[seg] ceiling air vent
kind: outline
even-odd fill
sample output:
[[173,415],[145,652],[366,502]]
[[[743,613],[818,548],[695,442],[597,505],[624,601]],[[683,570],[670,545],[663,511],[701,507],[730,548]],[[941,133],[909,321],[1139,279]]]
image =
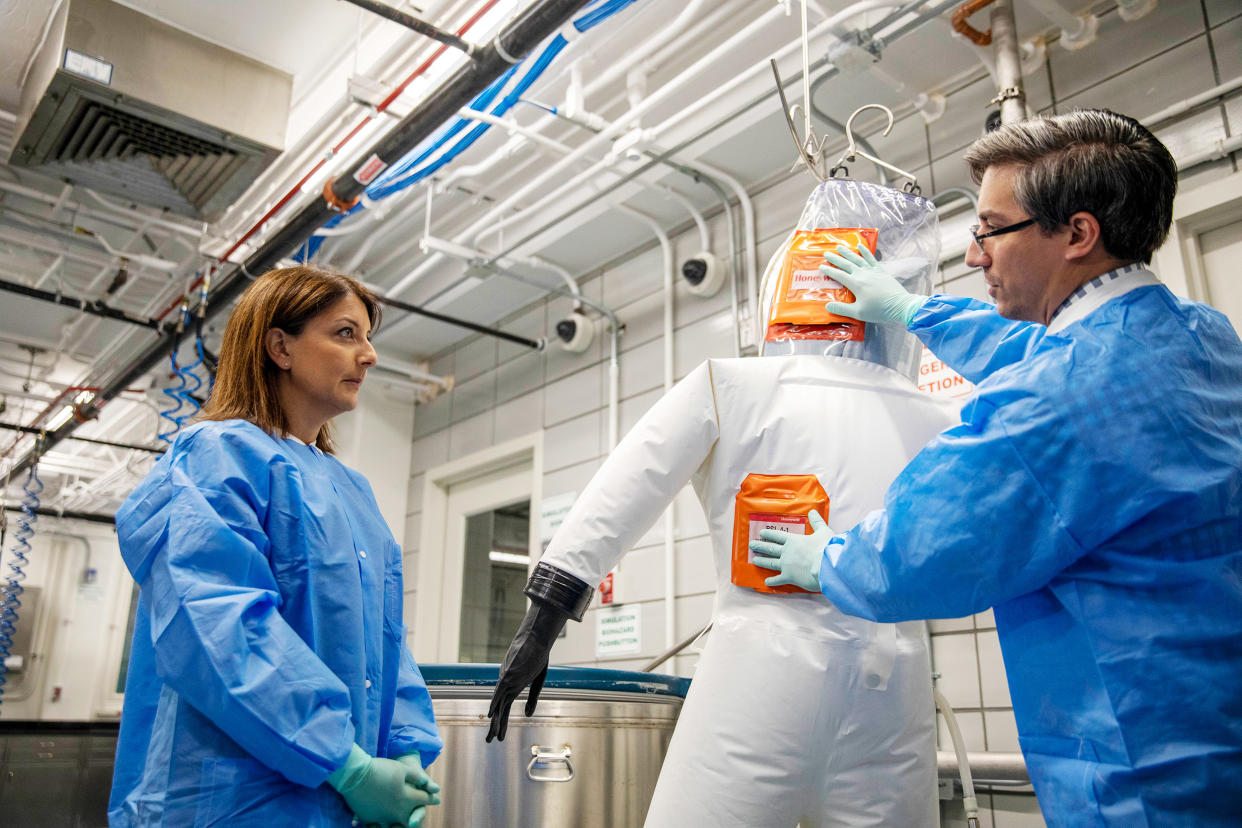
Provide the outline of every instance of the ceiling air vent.
[[109,0],[73,0],[63,5],[45,46],[36,59],[24,88],[10,163],[15,166],[36,167],[49,174],[98,191],[210,221],[218,217],[275,157],[283,146],[291,85],[290,78],[281,72],[194,37]]

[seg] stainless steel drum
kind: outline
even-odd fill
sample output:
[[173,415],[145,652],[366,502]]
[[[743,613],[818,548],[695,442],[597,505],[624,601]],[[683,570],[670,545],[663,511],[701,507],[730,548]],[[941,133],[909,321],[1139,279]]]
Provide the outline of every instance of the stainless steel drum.
[[505,742],[484,742],[489,724],[487,712],[499,671],[496,665],[422,665],[445,748],[429,772],[442,787],[443,806],[428,808],[427,828],[635,828],[642,825],[689,681],[672,676],[586,668],[550,668],[534,717],[524,717],[525,693],[514,703]]

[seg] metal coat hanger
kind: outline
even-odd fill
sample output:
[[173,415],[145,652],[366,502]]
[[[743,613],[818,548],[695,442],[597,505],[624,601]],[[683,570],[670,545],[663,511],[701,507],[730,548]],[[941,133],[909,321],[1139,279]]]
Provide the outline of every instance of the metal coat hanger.
[[[770,61],[786,122],[798,151],[799,159],[794,168],[803,163],[822,184],[839,172],[849,173],[842,162],[853,161],[859,156],[908,180],[903,190],[916,194],[922,191],[914,175],[882,160],[858,147],[852,131],[853,120],[866,109],[880,109],[887,115],[888,123],[881,137],[888,136],[895,121],[892,111],[888,107],[878,104],[867,104],[855,110],[844,125],[848,144],[845,152],[831,169],[827,171],[824,153],[828,138],[817,139],[811,124],[809,42],[807,15],[808,0],[802,0],[801,8],[803,104],[790,106],[784,91],[784,85],[774,57]],[[799,136],[794,119],[800,115],[804,125],[804,136]]]
[[908,179],[908,183],[902,188],[909,192],[917,193],[921,190],[916,176],[911,173],[886,162],[858,147],[852,131],[853,122],[859,114],[869,109],[878,109],[883,111],[887,117],[887,124],[880,137],[886,137],[891,131],[895,120],[892,112],[887,106],[871,103],[858,108],[850,115],[845,125],[845,133],[847,140],[847,148],[828,174],[832,176],[838,169],[845,170],[844,162],[848,161],[853,162],[856,157],[861,157],[902,177]]
[[808,118],[804,118],[806,137],[799,136],[794,118],[804,114],[799,104],[789,105],[775,60],[770,60],[771,65],[786,122],[799,154],[799,161],[794,165],[803,164],[822,183],[836,176],[838,172],[849,174],[844,162],[853,162],[860,157],[907,180],[902,189],[907,192],[918,194],[921,190],[917,177],[912,173],[889,163],[860,148],[853,134],[853,123],[856,117],[868,109],[878,109],[884,111],[888,121],[880,137],[885,137],[891,132],[895,119],[891,110],[886,106],[879,104],[867,104],[855,110],[847,120],[844,129],[848,146],[832,168],[827,168],[824,152],[829,136],[817,140]]

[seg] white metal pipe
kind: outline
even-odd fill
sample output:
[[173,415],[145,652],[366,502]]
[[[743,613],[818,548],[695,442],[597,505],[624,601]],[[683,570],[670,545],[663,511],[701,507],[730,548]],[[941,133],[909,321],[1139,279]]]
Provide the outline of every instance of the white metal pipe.
[[453,184],[459,180],[485,176],[497,165],[516,154],[519,149],[527,142],[526,138],[520,135],[515,135],[503,146],[496,152],[488,156],[478,163],[469,165],[454,165],[441,184],[446,187]]
[[[367,109],[344,95],[328,108],[311,127],[305,130],[295,146],[289,148],[252,183],[222,218],[213,224],[212,233],[227,240],[238,236],[247,229],[305,174],[346,132],[351,122],[362,117]],[[386,77],[378,78],[396,85],[398,79],[403,80],[439,46],[412,32],[406,38],[396,43],[374,61],[373,67],[384,67]],[[472,0],[463,0],[444,12],[443,19],[456,18],[464,19],[464,6]],[[374,25],[383,25],[383,21],[377,18]]]
[[[87,232],[86,235],[96,241],[110,254],[119,259],[124,259],[132,264],[166,272],[173,272],[178,268],[179,263],[143,254],[128,252],[114,248],[103,235],[93,232]],[[146,229],[145,225],[137,229],[134,235],[126,245],[132,244]]]
[[528,261],[534,266],[548,270],[560,276],[566,284],[568,288],[574,296],[581,296],[581,291],[577,282],[567,269],[563,267],[538,256],[529,256]]
[[[719,100],[733,93],[737,88],[753,79],[756,75],[770,71],[769,61],[765,59],[734,75],[722,84],[714,86],[710,92],[697,98],[681,110],[677,116],[653,128],[651,134],[653,139],[658,139],[663,133]],[[864,11],[876,8],[902,5],[891,0],[864,0],[848,7],[812,28],[808,34],[808,39],[813,40],[825,35],[834,38],[833,31],[842,22]],[[801,49],[801,39],[797,38],[784,46],[771,56],[778,62]]]
[[[343,269],[346,272],[354,272],[365,259],[373,245],[380,239],[384,228],[378,228],[375,232],[370,233],[350,259]],[[417,199],[409,198],[407,203],[401,206],[389,224],[396,227],[404,227],[406,222],[419,208],[419,203]],[[435,186],[432,181],[427,181],[424,186],[428,189],[428,196],[430,199],[430,189]],[[412,188],[403,192],[412,195],[414,191]],[[409,239],[408,244],[415,244],[417,239]],[[395,194],[393,198],[401,199],[403,194]],[[394,209],[395,204],[388,209]]]
[[[618,210],[646,222],[660,242],[663,254],[664,326],[663,357],[663,386],[666,393],[673,387],[675,376],[674,349],[674,267],[675,263],[672,245],[667,235],[653,218],[631,207],[619,205]],[[665,538],[664,542],[665,558],[665,647],[672,647],[675,642],[675,500],[665,511]]]
[[1056,0],[1027,0],[1027,2],[1049,21],[1061,29],[1061,38],[1071,43],[1079,43],[1084,36],[1089,36],[1091,24],[1088,16],[1074,14],[1067,10]]
[[758,344],[762,339],[762,329],[758,304],[756,223],[753,204],[743,185],[734,177],[715,167],[696,159],[693,165],[727,185],[738,198],[743,212],[743,223],[744,239],[743,262],[746,281],[747,301],[751,315],[751,321],[755,335],[752,341]]
[[624,60],[611,66],[591,81],[584,91],[584,98],[598,91],[617,79],[625,76],[633,68],[652,54],[677,38],[685,27],[694,19],[705,0],[691,0],[683,6],[679,15],[656,33],[654,37],[644,40],[640,47],[627,55]]
[[997,86],[1002,98],[1000,108],[1002,124],[1018,123],[1026,118],[1026,104],[1021,72],[1021,62],[1011,0],[995,0],[991,10],[991,26],[996,64]]
[[1212,100],[1226,95],[1242,86],[1242,75],[1170,106],[1142,119],[1142,123],[1150,128],[1177,117]]
[[[462,235],[472,239],[495,226],[497,216],[503,216],[522,203],[527,196],[543,187],[547,183],[562,177],[571,166],[594,151],[606,149],[612,139],[628,124],[636,122],[642,114],[665,100],[694,77],[705,71],[722,57],[729,54],[780,15],[781,8],[774,6],[653,94],[621,116],[608,127],[579,146],[569,155],[534,178],[474,223]],[[563,201],[565,195],[579,187],[584,178],[588,179],[597,173],[599,164],[546,194],[528,209],[535,212],[548,204]],[[395,296],[403,292],[413,283],[408,276],[389,292]]]
[[659,187],[663,192],[683,206],[691,215],[699,232],[700,240],[700,251],[710,251],[711,242],[709,230],[705,218],[690,199],[672,187],[666,185]]
[[[618,118],[612,125],[581,145],[559,163],[544,171],[477,220],[461,234],[476,244],[479,236],[507,218],[506,213],[519,206],[525,197],[565,172],[571,164],[583,158],[593,149],[602,148],[625,124],[634,123],[646,111],[661,102],[678,89],[781,15],[782,8],[774,6],[668,83],[640,104]],[[812,36],[828,31],[842,21],[869,9],[896,5],[890,0],[864,0],[854,4],[820,24],[812,32]],[[602,170],[602,163],[596,165],[537,201],[527,210],[532,212],[563,198],[564,192],[573,190]],[[430,257],[424,264],[397,282],[390,290],[390,294],[397,297],[443,261],[437,257]],[[760,62],[744,73],[707,96],[714,101],[724,92],[730,91],[740,82],[767,68],[766,62]],[[779,51],[778,55],[788,54],[800,46],[800,41],[796,40]],[[753,296],[754,268],[752,253],[749,286]],[[706,102],[701,98],[690,107],[696,110]],[[675,121],[683,119],[687,113],[684,109]],[[750,230],[753,237],[753,221]]]
[[1242,135],[1237,135],[1227,139],[1218,139],[1212,146],[1207,149],[1176,160],[1179,172],[1207,162],[1224,158],[1230,154],[1242,149]]
[[63,208],[98,218],[115,221],[115,216],[110,214],[120,215],[143,222],[149,222],[154,225],[171,231],[195,237],[201,237],[203,230],[201,224],[198,228],[164,218],[151,216],[108,201],[90,190],[82,190],[88,195],[105,206],[110,213],[104,213],[86,206],[82,203],[70,200],[60,201],[60,197],[17,183],[0,180],[0,191],[4,191],[42,202],[53,207],[60,203]]

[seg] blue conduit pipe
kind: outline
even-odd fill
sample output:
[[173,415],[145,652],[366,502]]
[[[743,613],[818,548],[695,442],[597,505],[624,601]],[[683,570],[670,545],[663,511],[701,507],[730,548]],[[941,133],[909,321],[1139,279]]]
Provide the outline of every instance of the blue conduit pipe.
[[24,487],[25,496],[21,505],[21,515],[18,519],[5,587],[3,593],[3,600],[0,604],[0,703],[2,703],[7,670],[6,662],[11,652],[21,605],[20,597],[23,591],[22,583],[25,579],[24,567],[28,562],[28,554],[31,550],[30,539],[34,534],[34,528],[38,518],[37,511],[40,507],[39,495],[43,490],[43,485],[38,477],[37,464],[30,467]]
[[[365,192],[366,199],[373,202],[384,199],[421,181],[434,174],[475,143],[492,125],[458,117],[430,141],[429,146],[415,150],[387,170]],[[498,117],[506,114],[568,44],[564,35],[557,34],[534,60],[524,74],[490,110],[490,114]],[[588,7],[588,11],[572,23],[577,31],[584,32],[598,25],[639,0],[604,0]],[[517,64],[492,83],[469,104],[469,108],[478,111],[486,111],[515,76],[523,64]],[[303,263],[310,261],[322,244],[325,237],[312,234],[293,257]],[[348,216],[365,208],[362,203],[325,223],[324,228],[335,227]],[[449,142],[469,127],[469,131],[454,144],[444,149]]]

